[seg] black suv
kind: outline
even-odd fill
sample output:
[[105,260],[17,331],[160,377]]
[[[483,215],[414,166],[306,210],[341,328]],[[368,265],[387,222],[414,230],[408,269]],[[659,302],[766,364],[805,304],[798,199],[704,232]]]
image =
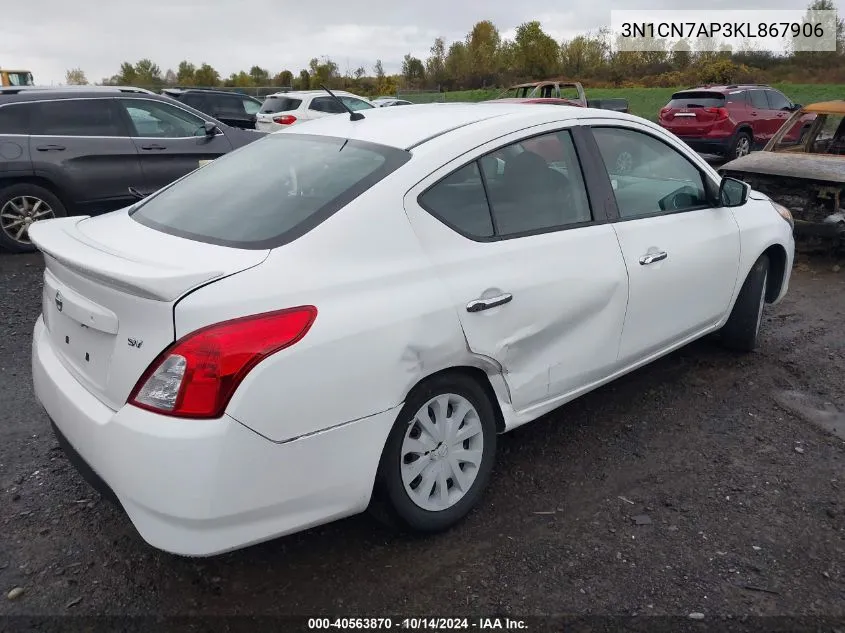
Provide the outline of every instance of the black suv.
[[33,221],[69,215],[92,215],[122,208],[178,179],[208,161],[263,137],[264,133],[233,128],[171,98],[140,89],[112,87],[87,89],[0,89],[0,248],[14,252],[27,252],[35,250],[28,239],[27,228]]
[[178,100],[231,126],[246,129],[255,129],[256,116],[262,105],[262,101],[247,95],[234,92],[209,89],[183,88],[165,88],[160,93]]

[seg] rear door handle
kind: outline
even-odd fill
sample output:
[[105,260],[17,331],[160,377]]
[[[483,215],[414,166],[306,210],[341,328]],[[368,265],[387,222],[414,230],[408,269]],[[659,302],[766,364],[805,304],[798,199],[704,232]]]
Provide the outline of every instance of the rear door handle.
[[668,253],[664,252],[657,252],[653,253],[650,253],[644,256],[639,259],[639,263],[642,265],[648,265],[660,261],[664,260],[668,257]]
[[504,294],[494,297],[486,299],[479,299],[469,302],[466,307],[468,312],[477,312],[503,305],[511,301],[513,297],[510,293],[504,293]]
[[145,145],[141,146],[141,149],[146,150],[165,150],[166,148],[167,147],[161,145],[155,144],[151,144],[149,145]]
[[41,145],[36,147],[37,151],[63,151],[67,148],[65,146],[54,144],[50,144],[46,145]]

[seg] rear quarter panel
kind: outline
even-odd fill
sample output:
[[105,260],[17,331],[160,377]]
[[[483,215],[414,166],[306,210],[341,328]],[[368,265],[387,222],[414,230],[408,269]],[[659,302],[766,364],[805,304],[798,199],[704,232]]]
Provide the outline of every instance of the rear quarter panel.
[[177,337],[215,321],[305,304],[316,305],[319,314],[304,339],[264,360],[247,376],[230,403],[227,414],[273,441],[284,441],[390,409],[401,403],[412,386],[424,377],[450,366],[475,363],[469,354],[459,320],[441,283],[435,278],[402,209],[402,197],[409,184],[403,181],[399,170],[300,239],[274,250],[262,265],[204,287],[181,301],[175,311]]

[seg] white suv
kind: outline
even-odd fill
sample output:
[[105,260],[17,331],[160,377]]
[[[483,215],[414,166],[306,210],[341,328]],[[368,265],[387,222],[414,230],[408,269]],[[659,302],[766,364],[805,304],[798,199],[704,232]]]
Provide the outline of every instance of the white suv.
[[[324,90],[309,90],[275,93],[267,96],[257,116],[256,129],[265,132],[270,132],[285,128],[302,121],[348,112],[342,106]],[[333,93],[345,103],[352,111],[374,108],[375,106],[367,99],[349,92],[334,89]]]

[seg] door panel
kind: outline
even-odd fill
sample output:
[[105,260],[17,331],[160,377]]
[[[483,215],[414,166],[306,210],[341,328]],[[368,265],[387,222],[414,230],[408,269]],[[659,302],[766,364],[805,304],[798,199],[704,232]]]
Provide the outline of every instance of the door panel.
[[29,143],[35,173],[50,179],[61,187],[64,197],[82,212],[97,213],[116,209],[133,203],[135,199],[129,192],[129,187],[140,187],[144,181],[138,154],[113,98],[94,99],[69,99],[40,102],[34,105],[31,117],[32,134]]
[[163,102],[140,98],[121,98],[116,101],[121,105],[132,133],[134,144],[137,149],[144,177],[144,185],[138,189],[145,194],[152,193],[199,167],[202,161],[212,160],[232,150],[232,145],[222,131],[209,138],[204,131],[204,120],[185,110]]
[[[620,218],[614,224],[629,276],[629,299],[618,359],[623,367],[644,359],[715,325],[728,309],[737,278],[740,252],[739,229],[730,208],[713,208],[709,201],[714,185],[681,151],[654,135],[638,129],[609,124],[593,127],[593,133],[613,189]],[[639,149],[634,166],[623,174],[614,173],[614,149],[622,139],[636,144]]]
[[[405,198],[405,208],[415,231],[452,298],[471,351],[499,362],[515,408],[520,411],[591,383],[614,372],[628,294],[625,266],[612,225],[595,223],[583,216],[582,204],[587,204],[583,180],[568,132],[562,134],[563,151],[552,152],[559,158],[552,163],[526,148],[549,147],[549,143],[489,145],[473,153],[481,160],[448,166],[413,189]],[[489,202],[481,182],[479,163],[490,193]],[[489,309],[477,309],[478,302],[487,302]],[[517,211],[527,217],[516,220]],[[532,232],[531,221],[539,227]]]

